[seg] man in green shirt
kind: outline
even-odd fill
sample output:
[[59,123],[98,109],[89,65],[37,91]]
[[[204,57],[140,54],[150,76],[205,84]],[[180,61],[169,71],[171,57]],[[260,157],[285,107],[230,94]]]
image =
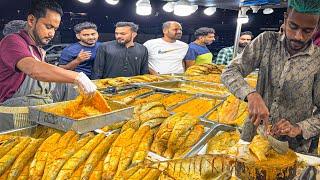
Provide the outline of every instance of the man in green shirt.
[[212,60],[213,56],[209,49],[208,50],[207,45],[210,45],[215,39],[215,31],[213,28],[203,27],[198,29],[197,29],[194,34],[194,35],[196,39],[195,41],[190,43],[189,46],[188,51],[184,59],[186,64],[186,69],[191,66],[195,64],[199,64],[212,63]]
[[[230,46],[232,47],[227,47],[220,50],[217,57],[215,62],[213,63],[220,65],[228,65],[231,61],[233,56],[234,46]],[[239,55],[247,45],[251,42],[253,38],[253,34],[249,31],[245,31],[240,34],[238,49],[237,54]]]

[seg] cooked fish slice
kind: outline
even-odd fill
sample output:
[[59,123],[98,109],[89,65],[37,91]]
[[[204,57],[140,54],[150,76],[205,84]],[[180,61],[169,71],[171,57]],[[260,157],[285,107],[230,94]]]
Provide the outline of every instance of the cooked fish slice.
[[[79,134],[75,134],[77,135],[73,136],[69,142],[67,147],[74,146],[75,143],[78,142],[78,141],[80,137],[80,135]],[[92,136],[94,135],[89,135]]]
[[151,148],[152,151],[158,154],[162,154],[166,149],[168,140],[176,122],[177,122],[186,114],[184,113],[177,113],[173,115],[164,120],[160,127],[158,131],[155,135],[155,140],[154,140],[152,145]]
[[170,113],[167,111],[166,111],[164,107],[155,107],[145,112],[140,115],[140,121],[141,119],[142,123],[144,123],[151,119],[158,118],[165,118],[170,116]]
[[141,106],[141,108],[139,112],[141,114],[155,107],[163,107],[163,105],[159,102],[152,102]]
[[178,158],[185,154],[189,149],[192,145],[193,145],[200,139],[204,132],[204,126],[202,125],[195,125],[193,129],[190,133],[186,139],[185,143],[178,149],[174,156],[174,158]]
[[25,148],[30,143],[31,139],[32,138],[24,138],[16,145],[7,153],[2,157],[0,159],[0,176],[3,175],[14,162],[16,159]]
[[132,119],[128,121],[122,126],[121,133],[131,128],[137,130],[139,128],[141,121],[137,118],[133,118],[135,119]]
[[161,173],[158,180],[175,180],[175,179],[169,176],[164,172],[161,172]]
[[103,165],[105,158],[107,154],[106,152],[101,159],[99,161],[97,165],[92,172],[89,178],[89,180],[101,180],[102,178],[103,169]]
[[200,119],[196,118],[191,117],[193,116],[187,115],[183,117],[182,116],[181,120],[176,123],[168,140],[168,149],[171,149],[167,155],[166,157],[171,159],[174,154],[174,153],[181,147],[176,145],[177,141],[180,136],[190,129],[200,121],[198,120]]
[[9,174],[11,167],[11,165],[0,177],[1,180],[7,180],[7,178]]
[[143,167],[145,168],[141,168],[137,171],[131,176],[127,179],[129,180],[134,180],[141,179],[147,175],[147,174],[151,169],[147,167]]
[[121,175],[123,179],[127,179],[131,176],[141,168],[141,166],[140,166],[136,165],[138,166],[134,166],[130,168],[125,171],[122,172]]
[[4,142],[13,138],[15,137],[11,135],[5,135],[7,134],[3,135],[0,135],[0,143]]
[[150,148],[153,139],[153,135],[150,129],[148,132],[146,132],[141,141],[136,151],[133,156],[132,160],[132,164],[137,164],[144,161]]
[[103,139],[101,142],[92,152],[85,163],[84,166],[83,170],[81,174],[81,179],[89,179],[91,173],[94,169],[102,157],[110,148],[112,144],[117,137],[119,135],[113,134]]
[[80,180],[82,171],[83,171],[84,166],[83,162],[72,174],[70,178],[67,179],[74,180]]
[[111,147],[104,162],[103,171],[103,179],[111,179],[115,174],[117,170],[120,159],[120,156],[127,142],[129,142],[135,131],[134,129],[130,128],[129,129],[120,134],[114,142]]
[[238,111],[240,103],[240,100],[238,99],[234,96],[229,96],[226,101],[222,104],[221,111],[219,113],[219,121],[223,123],[227,123],[234,120],[236,118]]
[[150,171],[141,179],[144,180],[157,180],[159,177],[161,173],[161,171],[157,169],[153,169],[154,168],[150,169]]
[[257,157],[259,161],[263,161],[267,160],[267,156],[266,158],[267,153],[271,148],[270,144],[269,144],[268,140],[259,135],[256,135],[253,139],[249,146],[249,150]]
[[122,122],[115,123],[111,125],[106,126],[103,128],[101,129],[106,132],[112,130],[118,129],[122,127],[127,121],[120,121]]
[[30,143],[29,144],[17,158],[13,164],[10,170],[8,177],[8,179],[17,179],[22,171],[24,166],[27,165],[27,164],[31,158],[32,158],[43,141],[43,139],[32,139]]
[[0,145],[0,157],[2,157],[11,150],[14,146],[18,144],[19,140],[19,138],[14,138],[6,140],[3,144]]
[[29,168],[32,161],[32,159],[27,163],[28,164],[24,166],[22,171],[19,177],[18,176],[18,180],[28,180],[29,178]]
[[48,172],[47,176],[42,179],[51,180],[55,180],[58,174],[65,163],[71,157],[80,149],[87,144],[88,141],[93,138],[93,134],[89,133],[88,134],[78,141],[72,146],[69,146],[59,154],[55,160],[50,167]]
[[98,91],[96,91],[93,96],[90,100],[90,104],[92,105],[98,110],[103,113],[110,112],[111,110],[111,109],[107,101],[103,98],[102,94]]
[[125,170],[129,166],[131,162],[135,152],[136,152],[146,133],[150,131],[150,127],[148,126],[142,126],[144,127],[140,127],[135,133],[130,141],[124,147],[120,157],[120,159],[116,174],[115,175],[116,177],[121,175],[121,172]]
[[177,147],[176,150],[177,151],[182,147],[190,133],[192,132],[190,131],[194,128],[190,129],[185,132],[178,137],[177,141],[175,146]]
[[87,159],[90,154],[98,144],[102,141],[105,136],[104,134],[98,134],[93,138],[84,146],[69,159],[64,165],[60,171],[57,177],[57,179],[66,179],[70,178],[73,172]]
[[51,153],[48,154],[47,160],[44,171],[43,176],[44,179],[47,176],[48,172],[49,169],[53,162],[60,152],[62,152],[68,145],[71,140],[75,137],[77,138],[75,140],[79,139],[78,138],[78,136],[76,136],[76,132],[74,131],[68,131],[61,137],[57,145],[58,146],[55,146]]
[[54,134],[48,137],[40,146],[34,157],[34,158],[30,166],[30,177],[36,179],[41,179],[41,178],[43,175],[44,170],[47,159],[49,153],[51,153],[54,148],[59,140],[61,136],[60,134],[56,133],[54,133]]
[[234,122],[235,125],[238,126],[242,126],[247,118],[249,117],[249,111],[245,111],[241,114],[242,115],[238,117]]
[[164,120],[166,118],[154,118],[156,119],[152,119],[148,121],[143,123],[141,126],[150,126],[150,128],[153,128],[160,125]]

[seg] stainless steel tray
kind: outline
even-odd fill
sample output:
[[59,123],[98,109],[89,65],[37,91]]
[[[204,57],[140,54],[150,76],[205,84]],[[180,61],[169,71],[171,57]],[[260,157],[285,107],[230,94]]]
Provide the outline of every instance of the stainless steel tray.
[[188,90],[182,89],[181,88],[185,85],[189,85],[191,86],[204,88],[209,89],[224,88],[224,85],[215,83],[202,83],[193,81],[179,80],[175,80],[177,81],[158,82],[154,83],[150,83],[144,86],[151,87],[157,89],[159,89],[171,91],[179,91],[186,92],[194,94],[201,94],[217,96],[224,98],[228,97],[231,94],[229,93],[219,94],[215,95],[205,92],[197,92],[195,93]]
[[64,131],[73,130],[80,134],[88,132],[120,121],[131,119],[133,115],[133,107],[129,107],[125,105],[116,102],[108,101],[108,103],[113,111],[106,113],[77,120],[66,117],[60,116],[55,115],[50,113],[44,112],[40,109],[47,107],[52,107],[62,105],[67,102],[62,102],[45,105],[38,106],[34,106],[30,107],[30,111],[29,115],[31,121],[34,121],[39,124]]
[[34,125],[30,126],[21,128],[14,129],[0,132],[0,135],[5,135],[20,136],[31,136],[36,130],[38,125]]

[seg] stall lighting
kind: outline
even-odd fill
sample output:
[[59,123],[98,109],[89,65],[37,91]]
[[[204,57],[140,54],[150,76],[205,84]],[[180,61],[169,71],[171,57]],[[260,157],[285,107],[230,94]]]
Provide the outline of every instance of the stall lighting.
[[177,2],[176,3],[174,6],[174,14],[178,16],[188,16],[195,12],[198,8],[198,6],[196,5],[192,5],[188,2],[184,0],[181,0]]
[[271,14],[275,11],[271,8],[267,8],[263,10],[263,14]]
[[119,0],[105,0],[106,2],[107,3],[111,5],[115,5],[119,3]]
[[216,7],[209,7],[205,9],[204,10],[204,14],[208,16],[209,16],[213,15],[216,11]]
[[175,2],[170,2],[166,3],[163,7],[163,10],[166,12],[173,12],[174,10],[174,8]]
[[146,16],[151,14],[152,12],[152,8],[149,0],[139,0],[136,4],[136,13],[139,15]]
[[253,13],[257,13],[261,7],[262,6],[250,6],[251,10],[252,8]]
[[90,0],[78,0],[79,2],[84,3],[90,3],[92,1]]
[[237,22],[241,24],[245,24],[249,22],[249,17],[247,15],[243,15],[239,17],[238,16]]

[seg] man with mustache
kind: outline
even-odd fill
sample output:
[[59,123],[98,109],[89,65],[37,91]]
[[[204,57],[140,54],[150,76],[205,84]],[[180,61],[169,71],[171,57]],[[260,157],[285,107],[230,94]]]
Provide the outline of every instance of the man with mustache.
[[191,42],[188,49],[187,53],[185,57],[186,69],[191,66],[195,64],[213,63],[212,62],[213,56],[209,49],[206,46],[212,44],[215,39],[215,30],[212,28],[204,27],[200,27],[202,28],[197,29],[194,34],[195,38],[195,41]]
[[[287,12],[284,15],[284,32],[281,34],[277,32],[265,32],[261,34],[250,44],[246,47],[241,55],[236,57],[225,70],[222,75],[222,80],[229,90],[240,99],[248,101],[249,117],[244,125],[241,137],[243,145],[251,141],[256,132],[256,128],[261,124],[266,130],[268,125],[272,123],[272,128],[268,133],[283,141],[288,141],[291,149],[298,152],[306,152],[313,153],[316,151],[319,137],[320,127],[320,116],[319,112],[312,113],[315,105],[319,110],[320,104],[320,63],[319,59],[320,55],[320,49],[312,44],[312,37],[316,33],[320,15],[320,1],[316,0],[289,0]],[[258,68],[259,70],[258,82],[256,89],[251,88],[243,78]]]
[[182,36],[182,27],[179,22],[173,21],[168,21],[164,23],[162,28],[164,36],[162,38],[152,39],[144,43],[148,50],[149,56],[149,70],[151,74],[160,74],[179,73],[183,73],[185,69],[185,64],[183,60],[188,50],[188,45],[180,40]]
[[[96,55],[97,49],[101,42],[97,42],[99,36],[97,30],[97,25],[91,22],[84,22],[78,24],[74,26],[74,30],[76,37],[79,41],[64,48],[61,54],[59,63],[59,67],[66,69],[85,73],[90,79],[92,72],[92,68]],[[60,101],[70,100],[75,98],[79,94],[72,84],[62,83],[58,83],[53,92],[53,98],[55,102]]]
[[[232,47],[227,47],[220,50],[214,63],[220,65],[228,65],[231,61],[233,57],[234,46],[230,46]],[[237,55],[241,54],[241,53],[248,44],[252,41],[253,37],[253,36],[252,32],[248,31],[244,31],[246,32],[241,32],[239,40],[238,50],[237,51]]]
[[148,74],[148,53],[146,47],[138,43],[134,42],[135,37],[137,36],[138,26],[132,22],[119,22],[116,24],[115,35],[116,40],[107,42],[100,45],[97,51],[96,59],[95,59],[93,67],[93,74],[92,78],[97,79],[119,77],[127,77],[139,75]]
[[[52,102],[51,93],[53,86],[50,82],[72,83],[79,87],[85,94],[91,95],[96,91],[96,87],[85,74],[67,70],[44,62],[45,52],[42,47],[50,42],[59,26],[63,12],[60,5],[53,0],[34,0],[31,5],[31,9],[28,13],[26,29],[6,36],[0,41],[0,104],[6,106],[23,106],[38,105]],[[0,131],[3,130],[13,128],[13,123],[5,120],[7,118],[0,116]]]

